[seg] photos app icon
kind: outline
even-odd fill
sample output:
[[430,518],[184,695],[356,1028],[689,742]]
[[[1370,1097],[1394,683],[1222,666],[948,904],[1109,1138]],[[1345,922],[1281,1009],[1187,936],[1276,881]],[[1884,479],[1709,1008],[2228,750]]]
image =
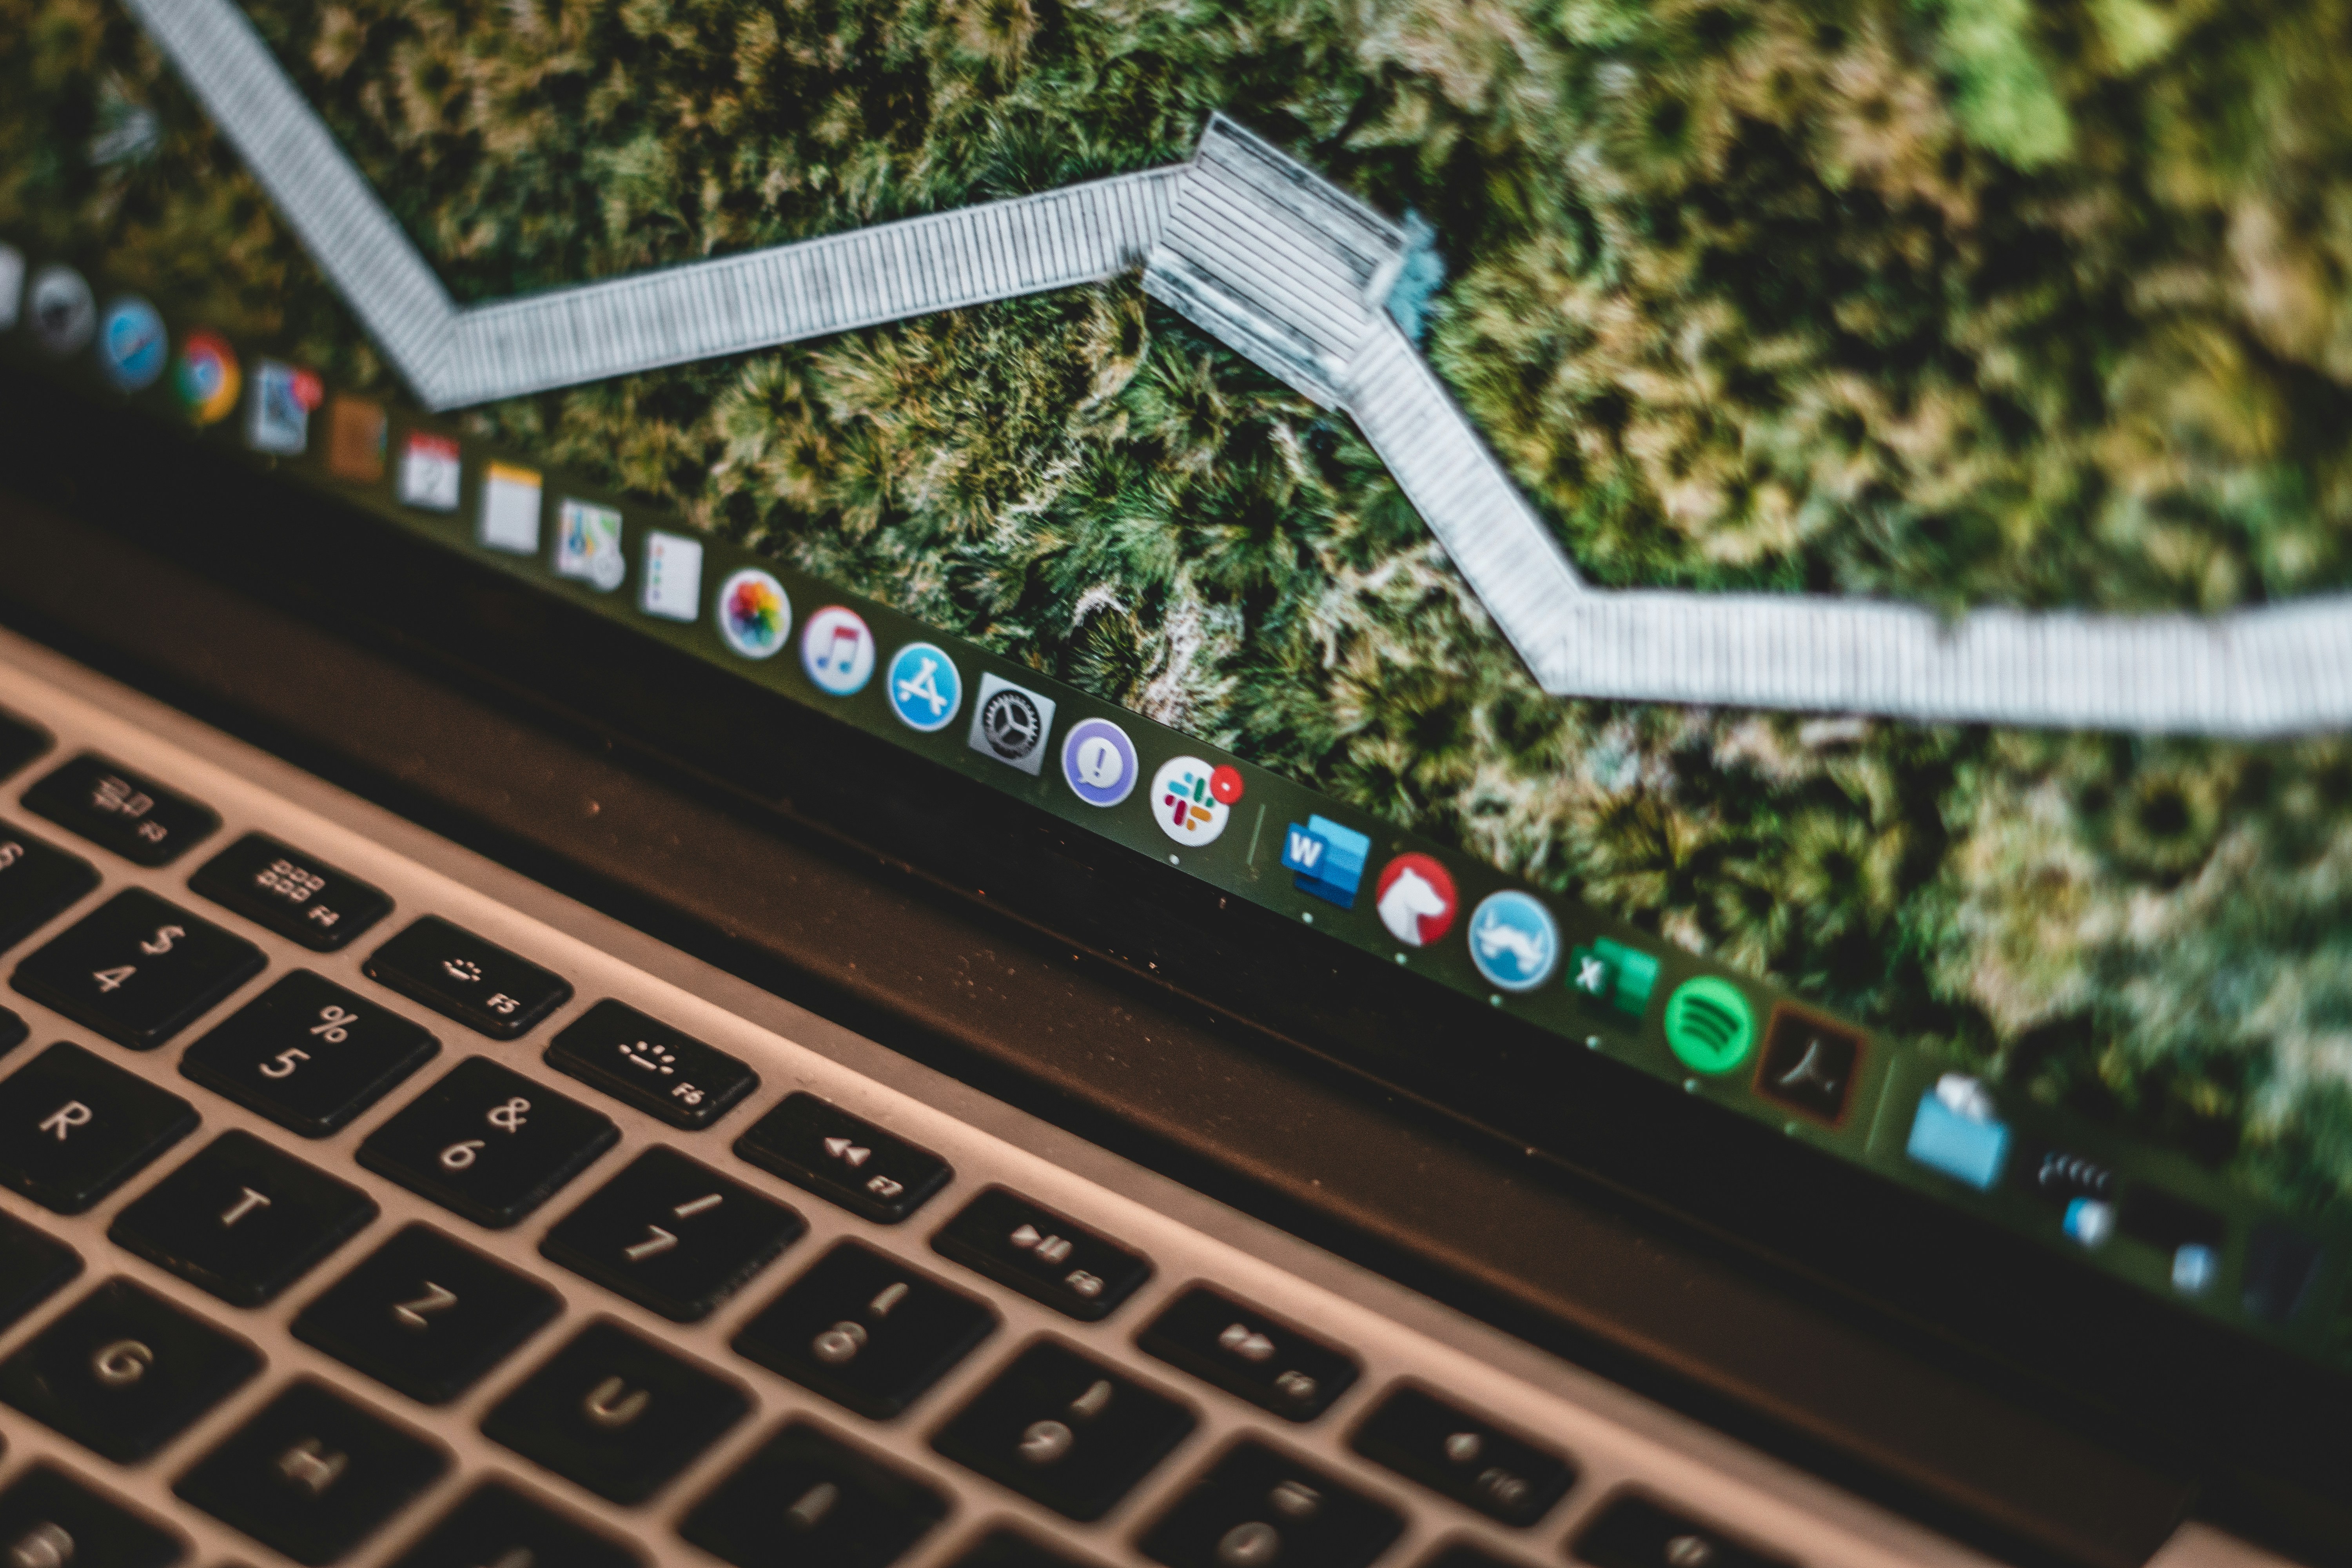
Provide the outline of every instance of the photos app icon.
[[731,574],[720,586],[716,611],[718,628],[728,647],[744,658],[769,658],[785,645],[793,616],[785,590],[772,574],[754,568],[745,568]]

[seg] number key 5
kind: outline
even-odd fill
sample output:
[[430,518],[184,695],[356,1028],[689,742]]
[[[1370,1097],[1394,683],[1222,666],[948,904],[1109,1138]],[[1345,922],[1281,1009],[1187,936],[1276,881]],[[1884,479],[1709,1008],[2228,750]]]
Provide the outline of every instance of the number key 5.
[[342,1127],[436,1055],[440,1046],[430,1033],[383,1007],[306,970],[289,973],[186,1049],[180,1068],[186,1076],[307,1137],[324,1137]]

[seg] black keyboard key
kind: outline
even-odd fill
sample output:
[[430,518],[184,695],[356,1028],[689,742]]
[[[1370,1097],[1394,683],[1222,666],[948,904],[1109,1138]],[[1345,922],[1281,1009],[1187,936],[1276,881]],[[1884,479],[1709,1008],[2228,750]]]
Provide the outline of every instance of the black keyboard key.
[[29,1028],[19,1016],[5,1007],[0,1007],[0,1055],[5,1055],[22,1043],[29,1035]]
[[885,1420],[903,1411],[996,1330],[998,1319],[992,1308],[856,1241],[842,1241],[740,1330],[731,1343],[737,1352],[870,1417]]
[[205,863],[190,879],[191,890],[315,952],[337,952],[392,911],[393,900],[381,890],[265,835],[248,834]]
[[461,1063],[370,1135],[357,1151],[360,1163],[475,1222],[494,1228],[511,1226],[536,1208],[617,1141],[617,1129],[606,1117],[482,1057]]
[[439,1052],[439,1043],[431,1033],[384,1007],[304,969],[285,975],[188,1047],[180,1063],[184,1075],[304,1136],[322,1138],[342,1128]]
[[264,1363],[254,1348],[173,1307],[125,1279],[106,1281],[0,1363],[0,1399],[107,1458],[129,1464],[155,1451],[256,1374]]
[[199,1125],[193,1105],[82,1047],[59,1041],[0,1084],[0,1181],[60,1214],[81,1214]]
[[1151,1264],[1139,1255],[1004,1188],[983,1191],[932,1238],[936,1251],[1083,1321],[1103,1320],[1150,1277]]
[[1729,1539],[1718,1531],[1640,1496],[1623,1494],[1609,1503],[1578,1535],[1571,1545],[1572,1555],[1599,1568],[1793,1568],[1787,1559],[1753,1549]]
[[544,1057],[548,1064],[674,1127],[694,1131],[709,1126],[757,1087],[760,1079],[747,1064],[618,1002],[608,999],[598,1003],[556,1035]]
[[1147,1531],[1138,1544],[1143,1554],[1171,1568],[1266,1568],[1278,1561],[1285,1568],[1366,1568],[1401,1534],[1404,1521],[1397,1511],[1262,1444],[1244,1439],[1231,1449]]
[[793,1211],[666,1147],[650,1148],[551,1230],[541,1246],[542,1255],[666,1317],[683,1322],[703,1319],[805,1231],[805,1223]]
[[1011,1530],[994,1529],[951,1561],[950,1568],[1087,1568],[1083,1563]]
[[170,1568],[186,1556],[185,1544],[180,1538],[138,1514],[125,1503],[89,1487],[46,1464],[36,1464],[0,1493],[0,1551],[6,1551],[9,1568]]
[[1358,1428],[1350,1443],[1357,1452],[1395,1472],[1507,1524],[1524,1527],[1538,1521],[1571,1486],[1576,1471],[1565,1458],[1497,1428],[1483,1419],[1421,1390],[1405,1385],[1392,1390]]
[[1055,1510],[1083,1522],[1099,1519],[1192,1430],[1196,1418],[1184,1405],[1054,1341],[1041,1341],[1025,1350],[936,1435],[932,1446],[947,1457]]
[[236,1306],[252,1307],[268,1301],[371,1223],[381,1211],[362,1190],[278,1151],[247,1132],[233,1131],[226,1133],[121,1212],[108,1232],[114,1242]]
[[554,1292],[421,1224],[411,1224],[302,1310],[290,1325],[295,1336],[422,1404],[436,1405],[452,1401],[557,1315],[562,1303]]
[[0,950],[13,947],[99,886],[100,875],[89,862],[0,822]]
[[593,1322],[493,1407],[482,1424],[486,1436],[612,1502],[633,1504],[652,1497],[751,1410],[751,1400],[739,1386],[639,1339],[615,1323]]
[[0,710],[0,779],[12,774],[46,752],[54,742],[48,731],[27,720]]
[[414,1545],[392,1562],[390,1568],[643,1568],[643,1559],[632,1549],[589,1531],[503,1482],[481,1483]]
[[431,1485],[448,1468],[448,1456],[436,1444],[346,1401],[314,1382],[293,1383],[181,1478],[173,1489],[180,1498],[307,1568],[322,1568],[353,1550]]
[[79,1274],[83,1264],[73,1248],[13,1218],[0,1215],[0,1331],[6,1329]]
[[1349,1354],[1207,1287],[1195,1287],[1177,1298],[1139,1337],[1139,1345],[1146,1352],[1286,1419],[1304,1422],[1318,1415],[1356,1380],[1359,1369]]
[[52,772],[25,791],[24,807],[142,867],[158,867],[168,863],[218,828],[221,820],[211,809],[93,753],[82,753]]
[[677,1529],[686,1541],[737,1568],[885,1568],[908,1552],[946,1515],[947,1502],[929,1487],[803,1423],[795,1422],[781,1431],[691,1510]]
[[935,1154],[891,1135],[813,1095],[796,1091],[746,1131],[734,1146],[739,1156],[878,1224],[901,1222],[951,1178],[951,1168]]
[[436,916],[418,920],[375,951],[362,968],[367,976],[496,1040],[518,1038],[572,996],[572,986],[562,977]]
[[153,1049],[263,969],[265,957],[257,946],[141,889],[128,888],[22,960],[12,981],[17,990],[131,1049]]

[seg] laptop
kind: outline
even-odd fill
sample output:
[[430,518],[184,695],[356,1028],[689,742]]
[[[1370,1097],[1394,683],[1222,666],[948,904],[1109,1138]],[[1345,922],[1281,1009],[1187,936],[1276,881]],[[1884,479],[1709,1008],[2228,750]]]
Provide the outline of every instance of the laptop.
[[2352,826],[2332,67],[2315,8],[1229,5],[26,0],[0,52],[0,1558],[13,1568],[1850,1568],[2328,1563],[2352,1558],[2352,1164],[2343,865]]

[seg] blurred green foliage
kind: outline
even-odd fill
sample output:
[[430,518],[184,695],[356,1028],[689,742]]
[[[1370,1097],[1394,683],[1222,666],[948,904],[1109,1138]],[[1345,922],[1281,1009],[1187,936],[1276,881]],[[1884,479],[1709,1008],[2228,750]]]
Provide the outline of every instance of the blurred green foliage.
[[[1381,208],[1433,225],[1445,282],[1428,307],[1431,357],[1588,574],[1605,583],[1888,595],[1948,609],[1982,604],[2203,611],[2352,585],[2352,0],[247,0],[257,23],[457,294],[476,300],[629,271],[1181,159],[1211,110],[1230,110]],[[475,426],[949,628],[1916,1040],[1944,1045],[2037,1094],[2170,1142],[2295,1205],[2352,1203],[2352,743],[2261,745],[2014,733],[1556,700],[1534,688],[1356,434],[1144,301],[1133,279],[481,409]],[[0,0],[0,227],[84,254],[363,385],[385,374],[161,61],[110,0]]]

